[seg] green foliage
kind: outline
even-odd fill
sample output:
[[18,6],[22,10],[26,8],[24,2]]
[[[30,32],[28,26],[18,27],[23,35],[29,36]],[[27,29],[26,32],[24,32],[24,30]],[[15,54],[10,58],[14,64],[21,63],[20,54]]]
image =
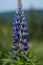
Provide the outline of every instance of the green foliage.
[[38,63],[38,59],[34,54],[30,48],[28,51],[29,55],[27,56],[29,57],[25,56],[22,52],[21,55],[23,57],[19,58],[18,56],[16,60],[12,59],[11,59],[13,52],[4,53],[4,54],[6,58],[2,59],[1,58],[2,65],[8,65],[6,64],[11,65],[15,65],[13,64],[18,65],[20,64],[21,65],[23,64],[24,65],[24,64],[27,65],[27,64],[32,65],[30,64],[35,65],[35,63]]

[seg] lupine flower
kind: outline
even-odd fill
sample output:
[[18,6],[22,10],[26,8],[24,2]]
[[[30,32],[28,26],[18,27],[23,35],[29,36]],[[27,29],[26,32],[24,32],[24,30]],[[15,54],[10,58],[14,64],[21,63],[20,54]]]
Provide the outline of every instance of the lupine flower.
[[13,25],[20,25],[20,22],[13,22]]
[[28,43],[26,39],[24,39],[23,42],[24,45],[28,45],[26,44]]
[[17,35],[13,34],[13,38],[17,37],[15,36]]
[[20,19],[19,16],[15,16],[14,20],[18,20],[17,21]]
[[[13,43],[12,50],[17,51],[19,48],[18,42],[17,42],[19,38],[20,32],[19,34],[20,27],[20,23],[19,19],[20,19],[18,15],[19,15],[18,12],[17,12],[14,19],[15,22],[13,22],[13,29],[12,27],[13,33]],[[17,54],[14,54],[12,58],[15,59],[17,58]]]
[[22,21],[25,21],[25,17],[24,18],[23,16]]
[[19,36],[21,34],[18,32],[14,32],[14,36],[15,35]]
[[17,41],[18,40],[13,40],[13,43],[16,43]]
[[24,21],[22,21],[21,25],[24,26],[26,25],[26,22]]
[[18,58],[17,57],[15,53],[12,57],[14,59]]
[[17,35],[13,34],[13,38],[14,40],[18,40],[18,39]]
[[18,37],[15,37],[14,40],[18,40]]
[[[25,17],[24,12],[21,7],[18,7],[18,11],[17,9],[14,19],[13,26],[12,31],[13,29],[13,43],[12,50],[18,51],[17,50],[19,49],[23,51],[19,51],[21,52],[24,51],[23,52],[27,50],[28,50],[29,47],[27,46],[28,42],[26,38],[27,38],[28,34],[27,30],[28,32],[28,28],[26,26],[26,21]],[[20,53],[18,52],[17,54],[14,54],[12,58],[16,59],[18,57],[16,56],[21,57]],[[21,45],[23,46],[20,47],[19,43],[23,43]],[[28,52],[26,52],[25,55],[28,55],[26,53]]]
[[24,40],[20,39],[20,43],[23,43],[23,41]]
[[22,36],[25,37],[29,36],[28,35],[28,33],[24,32],[23,32]]
[[25,31],[24,32],[28,31],[28,28],[24,27],[25,28],[21,28],[21,31]]
[[27,46],[23,46],[22,49],[22,51],[27,50],[28,50],[29,47]]
[[24,16],[24,15],[23,13],[21,16],[21,20]]
[[15,27],[11,30],[16,31],[14,30],[18,31],[20,29],[17,27]]
[[22,40],[23,39],[20,39],[20,43],[25,44],[23,45],[27,45],[27,43],[28,43],[26,39]]
[[16,50],[19,49],[19,46],[16,45],[12,47],[12,50]]

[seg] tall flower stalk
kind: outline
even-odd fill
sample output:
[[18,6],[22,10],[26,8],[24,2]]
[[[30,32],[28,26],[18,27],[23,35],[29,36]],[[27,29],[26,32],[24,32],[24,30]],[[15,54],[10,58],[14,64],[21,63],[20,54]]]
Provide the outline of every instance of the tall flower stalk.
[[16,59],[18,55],[19,57],[21,52],[22,52],[26,54],[26,52],[28,49],[29,48],[27,44],[28,44],[27,38],[28,34],[28,28],[26,26],[26,21],[25,17],[24,12],[22,9],[22,7],[21,0],[18,0],[18,8],[15,15],[13,25],[13,29],[12,27],[13,33],[13,43],[12,50],[16,51],[15,52],[15,54],[11,57],[15,59]]

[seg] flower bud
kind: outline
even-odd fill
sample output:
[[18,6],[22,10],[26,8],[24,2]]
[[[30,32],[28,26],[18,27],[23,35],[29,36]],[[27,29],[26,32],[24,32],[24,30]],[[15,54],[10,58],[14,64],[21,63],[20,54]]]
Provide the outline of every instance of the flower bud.
[[28,33],[24,32],[23,32],[22,36],[25,37],[29,36],[28,35]]
[[28,43],[26,39],[24,39],[23,42],[24,45],[28,45],[26,44]]
[[20,29],[17,27],[12,28],[13,31],[18,31]]
[[29,47],[28,46],[24,46],[23,45],[22,50],[28,50]]
[[20,23],[21,22],[13,22],[13,25],[17,26],[18,25],[19,27]]
[[12,59],[16,59],[17,58],[16,54],[12,56]]
[[17,46],[12,46],[12,50],[16,50],[19,49],[19,46],[15,45]]
[[26,24],[26,22],[24,21],[22,21],[21,25],[24,27]]
[[20,39],[20,43],[23,43],[23,41],[24,40]]
[[24,27],[25,28],[21,28],[21,31],[25,31],[24,32],[28,31],[28,28]]

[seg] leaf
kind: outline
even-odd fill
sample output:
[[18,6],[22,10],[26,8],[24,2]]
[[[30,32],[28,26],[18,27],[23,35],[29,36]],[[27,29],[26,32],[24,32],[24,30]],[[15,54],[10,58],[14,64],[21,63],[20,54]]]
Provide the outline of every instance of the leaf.
[[1,57],[1,51],[0,53],[0,59]]
[[3,59],[3,61],[4,61],[2,65],[5,65],[10,62],[10,59]]

